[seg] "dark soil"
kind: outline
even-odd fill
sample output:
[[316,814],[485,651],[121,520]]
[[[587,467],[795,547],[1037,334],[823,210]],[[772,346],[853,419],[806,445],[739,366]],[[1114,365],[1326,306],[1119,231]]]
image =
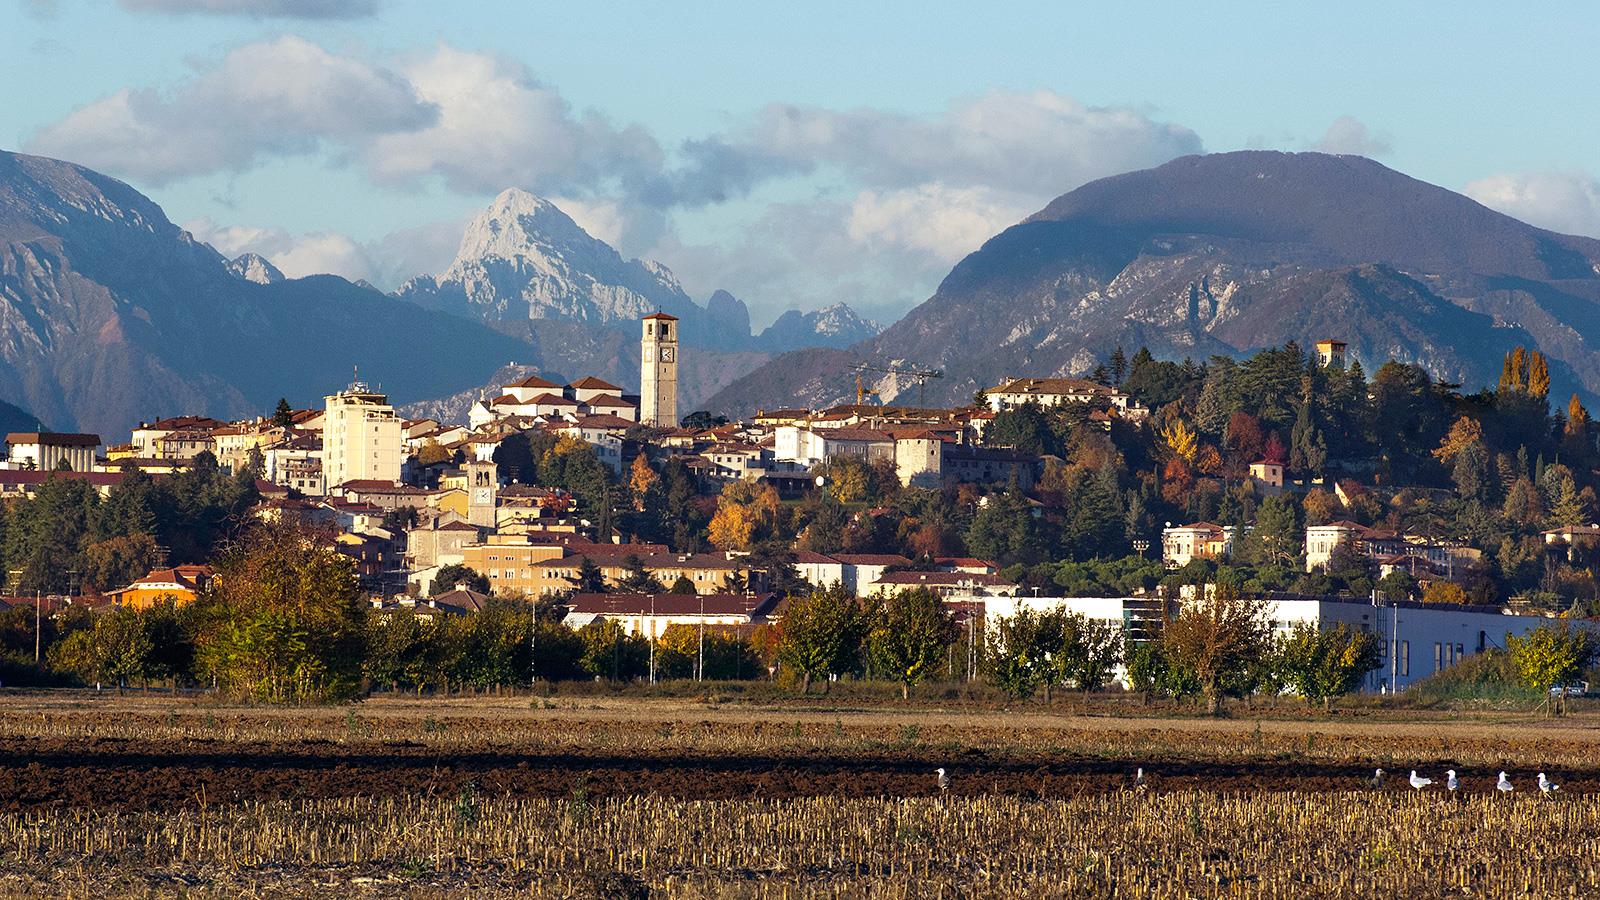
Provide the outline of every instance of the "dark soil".
[[[554,798],[657,795],[688,799],[911,796],[937,794],[935,768],[947,768],[954,795],[1002,794],[1050,798],[1130,789],[1135,763],[1065,755],[993,758],[979,749],[953,753],[923,746],[859,755],[635,755],[592,753],[445,752],[418,744],[307,742],[247,745],[201,741],[162,742],[109,739],[10,739],[0,740],[0,812],[52,806],[103,807],[134,810],[179,808],[206,802],[410,794],[455,795],[470,785],[483,792]],[[1360,790],[1374,767],[1367,761],[1280,761],[1205,762],[1143,759],[1149,790],[1204,789],[1227,792]],[[1441,782],[1428,789],[1441,794],[1445,768],[1457,768],[1467,793],[1492,792],[1496,773],[1473,771],[1448,759],[1416,760],[1417,769]],[[1600,772],[1560,773],[1564,793],[1600,793]],[[1519,792],[1536,793],[1533,771],[1510,771]],[[1407,792],[1406,771],[1391,773],[1385,791]]]

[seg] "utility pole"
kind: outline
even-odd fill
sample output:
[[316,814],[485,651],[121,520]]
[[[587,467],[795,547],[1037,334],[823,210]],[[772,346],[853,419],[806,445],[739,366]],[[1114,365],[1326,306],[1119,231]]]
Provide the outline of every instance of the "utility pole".
[[41,639],[42,617],[42,591],[36,591],[35,616],[35,659],[36,667],[41,661]]
[[698,624],[698,644],[696,681],[703,681],[704,649],[704,594],[699,594],[700,618]]

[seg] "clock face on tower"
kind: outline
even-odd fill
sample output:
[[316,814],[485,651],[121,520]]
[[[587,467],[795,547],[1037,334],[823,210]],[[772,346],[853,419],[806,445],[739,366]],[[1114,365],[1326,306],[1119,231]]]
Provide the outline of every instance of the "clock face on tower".
[[489,505],[493,503],[493,492],[491,488],[485,487],[477,487],[473,489],[472,502],[475,505]]
[[663,362],[673,362],[675,358],[675,348],[669,346],[660,348],[660,360]]

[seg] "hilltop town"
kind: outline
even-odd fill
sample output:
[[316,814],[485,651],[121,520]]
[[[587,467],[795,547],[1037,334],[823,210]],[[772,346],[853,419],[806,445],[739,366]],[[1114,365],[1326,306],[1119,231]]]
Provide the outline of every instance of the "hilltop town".
[[[783,597],[830,588],[865,598],[929,590],[961,621],[1053,605],[1155,633],[1167,599],[1222,580],[1275,602],[1277,624],[1345,622],[1369,633],[1392,632],[1367,687],[1396,687],[1535,626],[1544,615],[1595,612],[1594,435],[1577,397],[1564,417],[1548,417],[1545,359],[1517,350],[1497,391],[1464,398],[1417,367],[1386,363],[1371,383],[1340,341],[1265,351],[1246,361],[1164,362],[1118,349],[1087,378],[1009,377],[956,409],[877,405],[864,381],[854,403],[826,409],[765,409],[746,422],[677,410],[680,321],[660,312],[642,318],[640,393],[589,376],[561,385],[532,374],[482,396],[462,423],[402,419],[381,389],[356,381],[307,410],[282,402],[272,414],[233,423],[187,414],[143,423],[122,443],[80,433],[10,433],[0,481],[7,503],[5,562],[11,604],[78,611],[188,604],[206,595],[218,556],[247,522],[291,523],[314,531],[349,562],[365,602],[381,614],[469,615],[499,598],[551,604],[574,630],[603,619],[653,640],[674,626],[718,627],[742,638],[780,616]],[[1400,618],[1434,649],[1434,666],[1412,669]]]

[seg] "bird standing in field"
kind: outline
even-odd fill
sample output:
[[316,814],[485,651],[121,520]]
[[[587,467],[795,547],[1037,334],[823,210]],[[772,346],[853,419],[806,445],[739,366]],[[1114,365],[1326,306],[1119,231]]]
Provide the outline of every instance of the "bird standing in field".
[[1367,782],[1369,786],[1372,790],[1382,790],[1386,776],[1385,770],[1381,768],[1377,768],[1374,775]]
[[1545,773],[1541,772],[1537,774],[1538,788],[1544,795],[1549,796],[1560,790],[1559,785],[1547,779]]
[[1432,779],[1419,776],[1415,770],[1411,770],[1409,778],[1409,782],[1412,787],[1417,790],[1421,790],[1427,787],[1433,783]]
[[1456,793],[1459,788],[1459,782],[1456,771],[1452,769],[1447,771],[1447,777],[1446,786],[1448,791],[1452,794]]
[[1138,767],[1133,781],[1135,790],[1143,790],[1146,786],[1146,782],[1144,773],[1142,767]]
[[1510,793],[1515,790],[1505,770],[1498,773],[1498,780],[1496,786],[1497,791],[1503,793]]
[[939,790],[942,794],[948,791],[950,784],[950,780],[946,771],[942,766],[936,770],[936,782]]

